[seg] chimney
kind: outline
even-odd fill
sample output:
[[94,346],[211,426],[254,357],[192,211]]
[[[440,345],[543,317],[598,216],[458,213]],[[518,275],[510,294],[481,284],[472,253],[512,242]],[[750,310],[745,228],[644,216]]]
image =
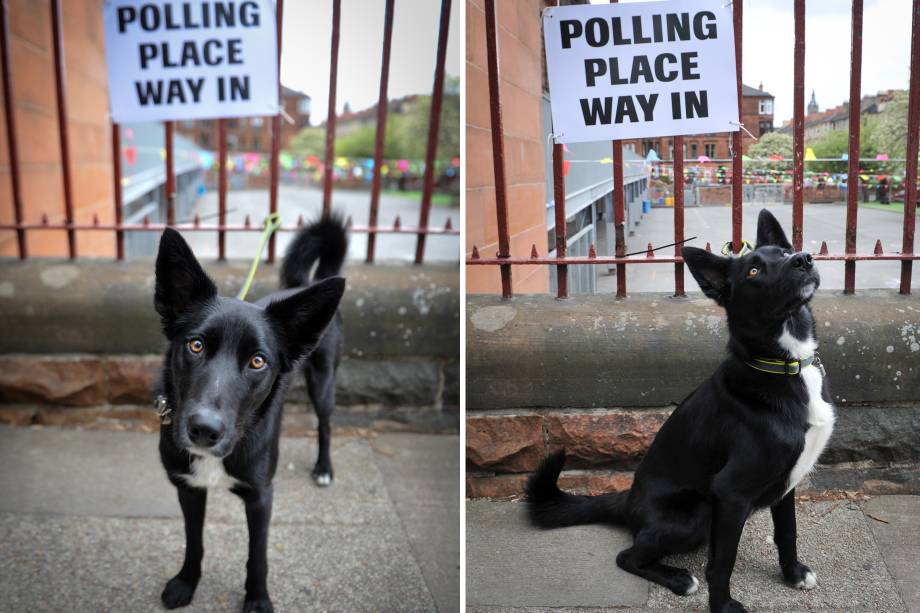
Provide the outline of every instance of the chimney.
[[763,91],[763,85],[762,80],[759,85],[759,90],[762,91]]

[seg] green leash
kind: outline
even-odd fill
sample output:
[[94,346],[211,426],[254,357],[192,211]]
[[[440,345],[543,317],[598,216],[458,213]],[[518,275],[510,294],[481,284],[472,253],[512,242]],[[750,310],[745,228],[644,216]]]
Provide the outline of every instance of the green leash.
[[249,291],[258,267],[261,260],[265,245],[270,236],[280,227],[281,223],[279,213],[275,212],[268,215],[264,221],[263,228],[256,254],[254,258],[247,278],[242,288],[238,294],[236,299],[244,300]]

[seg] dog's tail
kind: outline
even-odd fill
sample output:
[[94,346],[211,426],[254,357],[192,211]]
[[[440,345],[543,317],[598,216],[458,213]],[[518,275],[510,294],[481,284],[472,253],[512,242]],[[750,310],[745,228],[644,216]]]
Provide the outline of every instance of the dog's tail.
[[626,522],[626,512],[628,491],[592,496],[582,496],[570,494],[560,490],[556,483],[565,463],[565,450],[556,453],[545,460],[536,473],[526,483],[526,501],[531,522],[541,528],[553,528],[596,523],[622,524]]
[[314,263],[318,261],[313,277],[313,281],[339,275],[348,252],[348,241],[345,224],[340,214],[334,214],[324,217],[308,225],[299,231],[287,250],[281,269],[281,280],[284,288],[307,286],[311,284],[310,271]]

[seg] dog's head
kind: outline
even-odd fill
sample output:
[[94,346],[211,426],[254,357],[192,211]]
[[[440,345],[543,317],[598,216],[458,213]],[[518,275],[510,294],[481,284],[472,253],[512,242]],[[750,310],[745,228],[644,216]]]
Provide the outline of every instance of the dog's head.
[[178,232],[168,228],[162,235],[156,265],[155,307],[161,318],[164,333],[169,342],[165,366],[167,390],[174,413],[173,437],[178,446],[198,455],[207,453],[220,457],[228,455],[253,422],[280,375],[290,370],[295,362],[312,351],[335,314],[345,286],[343,277],[330,278],[273,303],[264,308],[232,298],[218,297],[216,286],[203,270],[187,244]]
[[713,254],[698,248],[684,247],[681,255],[704,293],[726,309],[730,323],[733,317],[753,318],[768,321],[783,321],[810,301],[819,285],[820,278],[811,255],[805,252],[795,252],[778,222],[768,210],[762,209],[758,219],[756,249],[739,257],[728,257]]

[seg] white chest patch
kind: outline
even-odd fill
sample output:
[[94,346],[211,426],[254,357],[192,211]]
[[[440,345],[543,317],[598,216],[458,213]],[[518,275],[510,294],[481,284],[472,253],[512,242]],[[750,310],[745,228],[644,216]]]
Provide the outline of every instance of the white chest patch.
[[[805,386],[808,402],[808,429],[805,434],[805,443],[802,451],[788,478],[786,493],[795,487],[811,471],[830,438],[835,420],[835,413],[832,405],[822,399],[821,393],[823,385],[823,377],[820,369],[814,365],[801,370],[800,376]],[[814,354],[817,346],[815,339],[810,337],[804,340],[795,339],[785,327],[778,343],[796,359],[806,358]]]
[[190,473],[182,476],[189,486],[205,489],[210,488],[219,488],[224,487],[229,489],[239,482],[229,475],[226,471],[221,458],[209,455],[195,457],[190,466]]

